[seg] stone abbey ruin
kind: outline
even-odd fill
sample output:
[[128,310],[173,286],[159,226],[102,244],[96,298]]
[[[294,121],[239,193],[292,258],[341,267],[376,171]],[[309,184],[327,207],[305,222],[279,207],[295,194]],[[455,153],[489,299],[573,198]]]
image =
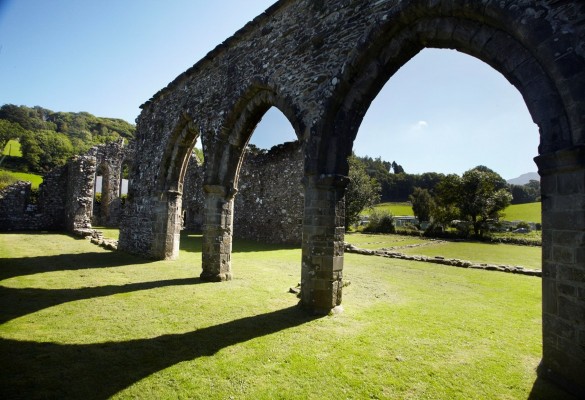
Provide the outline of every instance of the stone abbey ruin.
[[[507,1],[493,0],[280,0],[147,101],[138,120],[130,189],[122,217],[119,249],[155,259],[177,258],[182,223],[201,225],[203,233],[202,280],[224,281],[232,277],[231,252],[233,235],[237,229],[239,193],[266,202],[258,192],[267,189],[247,187],[245,174],[252,179],[262,172],[243,166],[245,148],[258,121],[270,107],[276,107],[288,118],[298,137],[301,171],[291,176],[292,190],[301,191],[301,212],[285,212],[276,219],[288,221],[281,231],[299,229],[302,240],[301,279],[301,306],[311,312],[326,313],[341,304],[343,283],[344,195],[348,171],[347,160],[361,122],[372,100],[397,70],[424,48],[451,48],[475,57],[492,66],[519,90],[540,133],[539,156],[535,158],[541,176],[543,224],[543,355],[540,374],[578,393],[585,393],[585,170],[585,5],[582,1],[532,0]],[[86,218],[79,217],[89,205],[84,194],[94,183],[72,179],[80,169],[98,169],[97,155],[76,159],[59,178],[67,183],[66,201],[57,200],[67,217],[60,224],[71,230],[84,227]],[[206,164],[187,169],[196,140],[201,139]],[[101,218],[109,218],[112,208],[101,210]],[[188,188],[198,180],[202,191]],[[266,220],[271,216],[259,216],[255,222]]]

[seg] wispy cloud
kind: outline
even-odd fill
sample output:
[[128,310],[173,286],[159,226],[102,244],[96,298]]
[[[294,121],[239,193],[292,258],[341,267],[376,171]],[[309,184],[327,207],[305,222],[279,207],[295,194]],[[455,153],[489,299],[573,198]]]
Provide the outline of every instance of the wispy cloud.
[[428,122],[423,120],[419,120],[414,124],[411,125],[410,128],[411,131],[420,131],[424,130],[429,126]]

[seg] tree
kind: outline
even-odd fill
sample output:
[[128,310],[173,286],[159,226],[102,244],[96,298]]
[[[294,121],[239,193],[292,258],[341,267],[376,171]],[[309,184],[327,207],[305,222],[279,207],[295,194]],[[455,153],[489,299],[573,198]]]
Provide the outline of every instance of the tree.
[[449,175],[437,185],[437,196],[438,210],[451,210],[447,215],[457,214],[459,219],[470,222],[473,228],[475,235],[481,237],[486,229],[488,220],[499,218],[500,212],[510,204],[512,197],[502,177],[486,167],[480,166],[465,172],[462,177],[455,175]]
[[41,172],[46,172],[57,166],[64,165],[68,158],[74,154],[73,146],[67,136],[53,131],[42,130],[37,132],[28,132],[21,138],[21,147],[23,156],[27,161],[29,165],[34,171]]
[[391,165],[394,172],[394,174],[398,174],[403,173],[405,172],[403,167],[395,162],[394,160]]
[[24,129],[17,123],[13,123],[6,120],[0,119],[0,153],[2,153],[5,147],[9,140],[14,139],[20,138],[24,133]]
[[430,221],[431,212],[434,206],[434,202],[430,193],[427,189],[423,189],[419,187],[415,187],[413,194],[409,195],[409,199],[411,202],[414,215],[418,218],[419,221]]
[[376,180],[368,176],[365,165],[356,157],[353,155],[348,158],[349,168],[349,181],[345,195],[345,212],[346,210],[345,225],[346,230],[351,225],[358,222],[360,213],[366,208],[372,207],[380,200],[380,187]]

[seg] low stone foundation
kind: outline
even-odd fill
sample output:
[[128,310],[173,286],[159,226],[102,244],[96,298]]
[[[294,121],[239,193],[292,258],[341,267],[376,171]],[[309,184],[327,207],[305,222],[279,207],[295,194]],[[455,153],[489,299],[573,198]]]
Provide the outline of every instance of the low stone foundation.
[[538,270],[528,269],[521,266],[498,265],[483,263],[475,263],[470,261],[464,260],[445,258],[441,256],[430,257],[421,255],[409,255],[395,251],[381,250],[368,250],[358,248],[346,242],[345,247],[345,253],[352,253],[364,255],[369,255],[413,261],[418,261],[457,267],[463,268],[478,269],[493,271],[504,272],[524,275],[542,277],[542,271]]

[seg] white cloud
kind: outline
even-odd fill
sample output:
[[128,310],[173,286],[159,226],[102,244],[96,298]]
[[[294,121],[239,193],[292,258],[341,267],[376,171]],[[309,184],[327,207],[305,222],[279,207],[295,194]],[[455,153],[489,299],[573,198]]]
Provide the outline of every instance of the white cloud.
[[413,131],[421,131],[425,129],[429,126],[428,122],[423,120],[419,120],[414,124],[410,126],[410,130]]

